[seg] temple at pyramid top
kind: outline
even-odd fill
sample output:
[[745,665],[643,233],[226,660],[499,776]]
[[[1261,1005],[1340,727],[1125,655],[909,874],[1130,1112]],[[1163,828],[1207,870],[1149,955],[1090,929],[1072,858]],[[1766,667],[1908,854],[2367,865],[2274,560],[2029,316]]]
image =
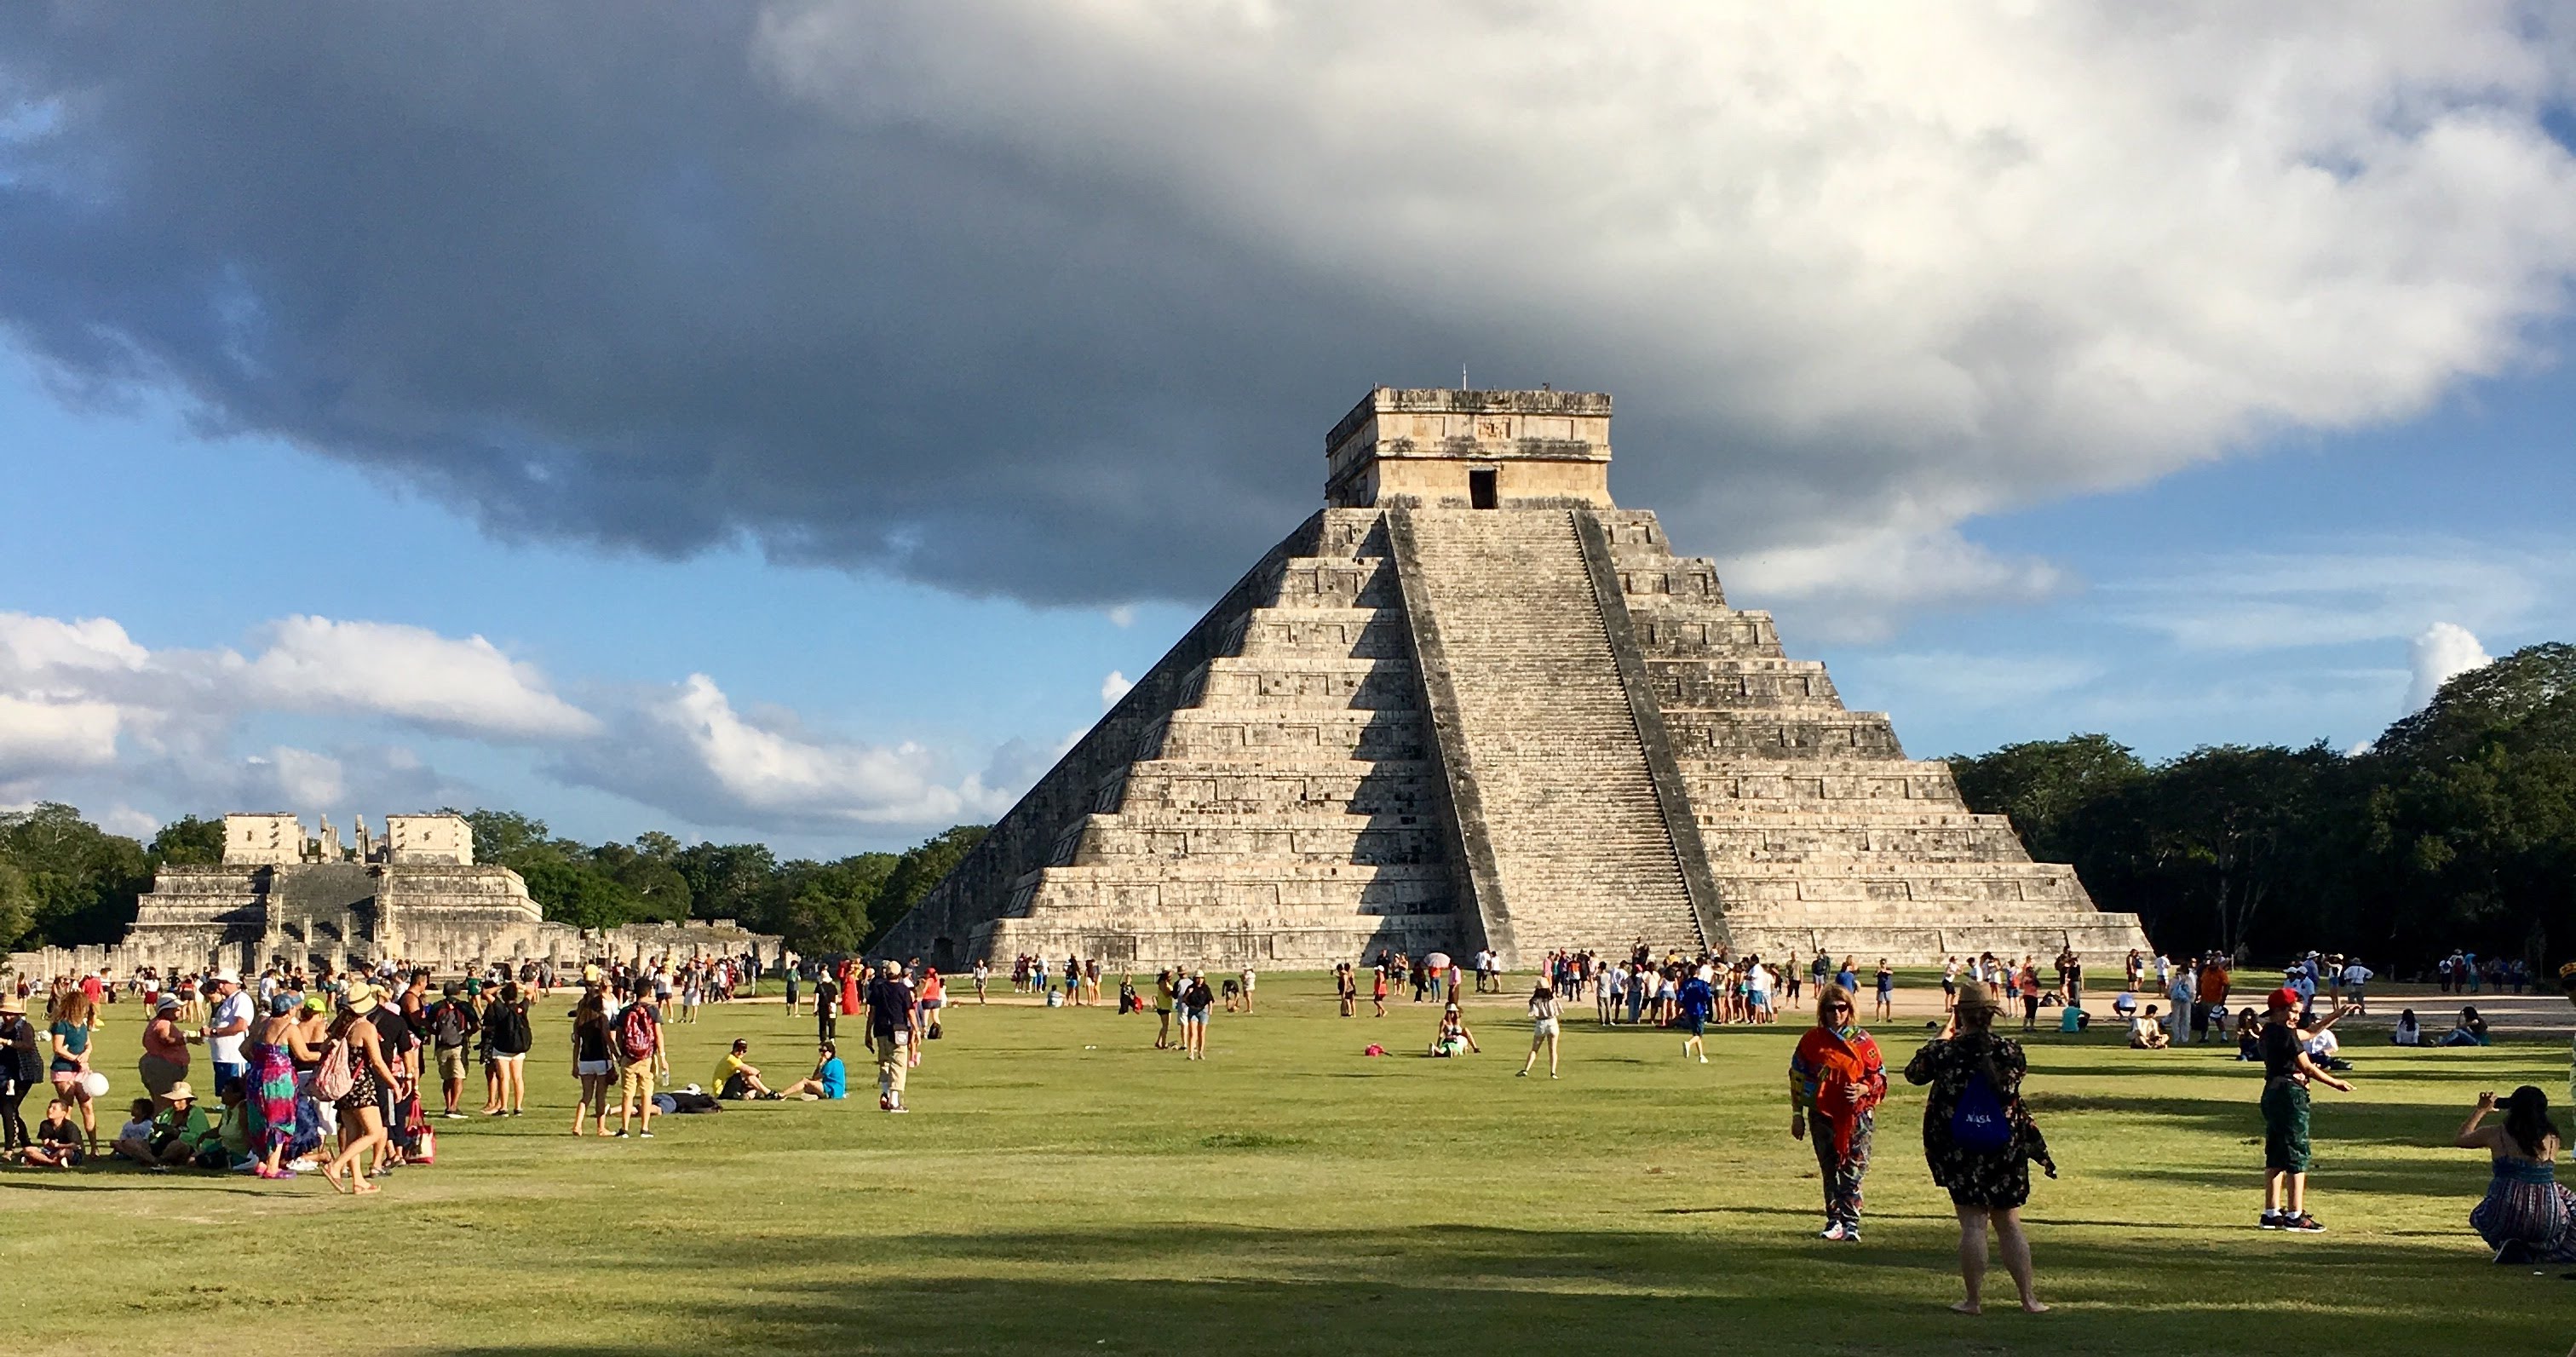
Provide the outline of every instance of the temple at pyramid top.
[[1607,484],[1611,398],[1608,394],[1549,391],[1378,388],[1360,401],[1326,436],[1326,503],[1336,508],[1614,508]]
[[2146,943],[2134,916],[2098,912],[2070,867],[2033,861],[2004,817],[1969,812],[1945,763],[1908,759],[1884,713],[1847,710],[1823,664],[1784,653],[1769,613],[1730,604],[1709,559],[1676,556],[1653,512],[1616,506],[1608,490],[1610,397],[1602,393],[1376,388],[1327,434],[1327,504],[1264,555],[880,943],[885,952],[947,966],[1033,954],[1142,969],[1174,964],[1322,967],[1400,952],[1493,950],[1518,967],[1562,949],[1730,950],[1775,961],[1819,953],[1916,965],[1986,951],[2044,961],[2066,947],[2100,956]]

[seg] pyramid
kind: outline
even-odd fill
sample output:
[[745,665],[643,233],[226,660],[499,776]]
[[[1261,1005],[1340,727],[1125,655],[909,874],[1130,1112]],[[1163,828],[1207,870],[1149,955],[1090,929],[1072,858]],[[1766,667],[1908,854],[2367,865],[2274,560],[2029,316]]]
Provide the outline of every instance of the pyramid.
[[1845,710],[1822,663],[1785,657],[1769,614],[1729,606],[1711,561],[1674,555],[1653,513],[1616,507],[1608,492],[1610,397],[1597,393],[1376,388],[1327,435],[1327,505],[1266,554],[888,935],[880,951],[955,968],[978,958],[1075,955],[1122,967],[1194,964],[1318,967],[1398,952],[1493,950],[1519,965],[1559,948],[1827,952],[1915,965],[1990,950],[2000,955],[2116,954],[2147,943],[2134,915],[2098,912],[2070,867],[2033,862],[2004,817],[1968,812],[1945,763],[1907,759],[1884,714]]

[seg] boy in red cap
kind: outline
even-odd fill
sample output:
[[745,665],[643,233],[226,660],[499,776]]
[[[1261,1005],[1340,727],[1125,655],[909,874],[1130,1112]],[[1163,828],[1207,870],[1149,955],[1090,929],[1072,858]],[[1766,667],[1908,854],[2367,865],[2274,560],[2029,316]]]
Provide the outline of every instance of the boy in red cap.
[[[2313,1081],[2347,1093],[2353,1086],[2316,1064],[2307,1054],[2295,1016],[2302,1000],[2296,991],[2283,987],[2267,996],[2268,1020],[2258,1040],[2258,1050],[2266,1071],[2261,1103],[2265,1132],[2265,1196],[2260,1228],[2320,1233],[2324,1226],[2305,1210],[2304,1196],[2310,1157],[2308,1084]],[[2339,1005],[2317,1030],[2326,1031],[2349,1010]]]

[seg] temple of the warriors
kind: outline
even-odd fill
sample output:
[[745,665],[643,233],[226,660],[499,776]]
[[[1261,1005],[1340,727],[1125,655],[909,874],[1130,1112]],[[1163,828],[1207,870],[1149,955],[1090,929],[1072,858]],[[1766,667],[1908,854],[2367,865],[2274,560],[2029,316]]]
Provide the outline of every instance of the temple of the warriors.
[[782,939],[746,931],[729,920],[587,931],[544,920],[523,879],[507,866],[474,862],[472,828],[463,817],[445,814],[387,815],[381,839],[356,819],[353,844],[345,844],[326,817],[313,837],[293,814],[228,814],[220,865],[164,865],[139,903],[136,921],[121,944],[12,954],[9,966],[22,974],[134,973],[147,966],[170,972],[328,965],[338,970],[392,959],[453,973],[477,962],[628,960],[755,955],[774,965],[781,955]]
[[1616,507],[1608,488],[1610,397],[1588,392],[1375,389],[1326,435],[1326,506],[1265,555],[888,936],[882,950],[947,965],[1026,954],[1095,956],[1124,966],[1192,963],[1322,967],[1377,952],[1493,949],[1514,965],[1558,948],[1728,948],[1740,955],[1826,952],[1920,964],[1959,954],[2118,954],[2147,943],[2134,915],[2098,912],[2070,867],[2033,862],[2005,818],[1968,812],[1944,763],[1907,759],[1884,714],[1846,710],[1821,662],[1785,657],[1768,613],[1731,607],[1708,559],[1675,556],[1652,512]]

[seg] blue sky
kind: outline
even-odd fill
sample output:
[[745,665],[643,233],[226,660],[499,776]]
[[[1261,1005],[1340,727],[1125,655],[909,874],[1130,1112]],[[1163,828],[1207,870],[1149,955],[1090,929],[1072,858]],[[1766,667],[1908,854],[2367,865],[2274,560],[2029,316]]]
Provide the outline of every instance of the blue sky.
[[[1298,7],[1074,9],[1017,0],[916,8],[780,0],[698,16],[493,8],[475,25],[367,11],[198,17],[142,29],[26,7],[0,22],[0,805],[68,799],[122,830],[228,808],[371,815],[449,802],[516,806],[589,840],[659,829],[834,855],[993,815],[1319,496],[1319,435],[1371,384],[1557,385],[1617,395],[1615,492],[1720,564],[1737,606],[1772,608],[1791,652],[1827,659],[1852,706],[1887,710],[1918,757],[2100,729],[2156,757],[2208,742],[2361,743],[2461,664],[2576,631],[2567,304],[2576,272],[2576,159],[2565,140],[2576,40],[2516,5],[2168,14],[2149,24],[2121,5],[1916,11],[1387,5],[1359,20]],[[1421,79],[1403,53],[1434,48],[1488,73],[1472,91]]]

